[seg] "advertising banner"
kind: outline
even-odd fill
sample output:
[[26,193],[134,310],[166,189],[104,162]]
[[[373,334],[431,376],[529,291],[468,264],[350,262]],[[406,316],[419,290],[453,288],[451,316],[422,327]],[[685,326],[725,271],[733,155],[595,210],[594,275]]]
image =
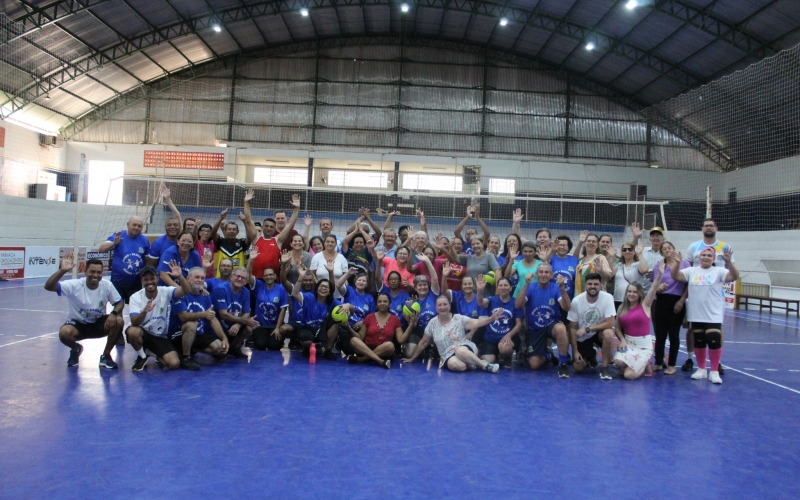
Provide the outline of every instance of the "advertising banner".
[[18,278],[24,278],[25,256],[25,247],[0,247],[0,277],[7,279]]
[[49,277],[59,269],[59,247],[46,247],[33,246],[29,247],[25,247],[25,267],[24,278]]
[[[87,248],[85,247],[79,247],[79,256],[73,256],[75,261],[78,265],[78,273],[85,273],[85,264],[86,260]],[[73,247],[59,247],[59,265],[60,261],[66,254],[73,253]]]
[[86,252],[86,260],[95,259],[101,260],[103,263],[104,271],[110,271],[110,259],[111,253],[108,251],[104,252],[100,252],[98,248],[92,248]]

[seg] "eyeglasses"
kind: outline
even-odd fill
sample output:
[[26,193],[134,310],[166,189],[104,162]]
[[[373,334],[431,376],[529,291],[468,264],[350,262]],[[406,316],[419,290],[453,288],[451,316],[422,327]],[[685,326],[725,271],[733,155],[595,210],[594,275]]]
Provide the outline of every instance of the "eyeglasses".
[[238,275],[234,275],[233,278],[237,279],[246,280],[247,278],[246,276]]
[[622,248],[621,251],[624,252],[629,252],[633,251],[633,248]]

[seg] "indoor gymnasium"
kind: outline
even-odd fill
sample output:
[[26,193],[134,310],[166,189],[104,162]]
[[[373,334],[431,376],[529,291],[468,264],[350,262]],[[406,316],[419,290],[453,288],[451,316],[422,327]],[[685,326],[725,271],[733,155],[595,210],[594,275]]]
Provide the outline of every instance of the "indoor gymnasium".
[[0,498],[799,498],[800,367],[800,4],[790,0],[0,0]]

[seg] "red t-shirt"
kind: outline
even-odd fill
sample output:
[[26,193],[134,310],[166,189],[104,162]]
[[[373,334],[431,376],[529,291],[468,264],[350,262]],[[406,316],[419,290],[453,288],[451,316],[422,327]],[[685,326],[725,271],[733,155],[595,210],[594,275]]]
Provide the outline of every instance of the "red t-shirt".
[[[448,289],[452,291],[461,291],[461,283],[466,271],[465,267],[457,263],[451,263],[450,268],[450,272],[447,278]],[[448,260],[444,258],[437,258],[434,262],[434,267],[439,277],[441,277],[444,265]]]
[[364,342],[369,348],[374,348],[385,342],[389,342],[393,339],[397,329],[402,327],[400,321],[396,316],[389,314],[389,319],[383,327],[379,326],[375,313],[371,313],[363,320],[363,324],[367,329]]
[[270,268],[274,270],[277,275],[279,272],[281,250],[277,243],[276,237],[266,239],[261,235],[254,244],[258,249],[259,254],[253,262],[252,269],[253,274],[258,280],[262,277],[265,269]]

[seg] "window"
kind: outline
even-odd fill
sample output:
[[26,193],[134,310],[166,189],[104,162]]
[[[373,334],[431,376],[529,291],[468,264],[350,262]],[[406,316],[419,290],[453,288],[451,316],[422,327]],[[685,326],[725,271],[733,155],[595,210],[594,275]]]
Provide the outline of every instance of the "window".
[[515,195],[515,179],[490,178],[489,183],[489,192],[495,194],[508,194]]
[[122,205],[124,162],[118,161],[102,161],[90,160],[88,168],[88,189],[87,198],[89,204],[106,205]]
[[463,181],[462,177],[458,176],[422,174],[404,174],[402,186],[404,190],[416,190],[421,189],[433,191],[462,192]]
[[254,170],[254,183],[282,184],[297,185],[307,185],[308,175],[308,170],[303,168],[273,168],[269,167],[265,168],[257,167]]
[[388,185],[388,173],[382,172],[349,171],[339,170],[331,170],[327,172],[327,185],[337,187],[356,188],[379,189],[386,189]]

